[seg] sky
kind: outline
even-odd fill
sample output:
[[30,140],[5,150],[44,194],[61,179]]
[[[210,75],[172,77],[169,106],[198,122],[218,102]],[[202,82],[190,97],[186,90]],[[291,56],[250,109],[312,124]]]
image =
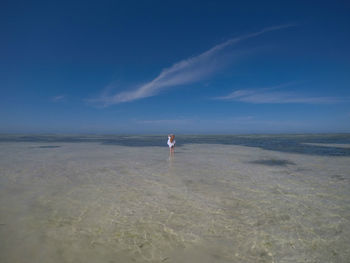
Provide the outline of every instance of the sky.
[[306,133],[350,133],[350,1],[113,1],[4,1],[0,3],[0,133],[97,133],[120,134],[161,134],[166,133],[189,134]]

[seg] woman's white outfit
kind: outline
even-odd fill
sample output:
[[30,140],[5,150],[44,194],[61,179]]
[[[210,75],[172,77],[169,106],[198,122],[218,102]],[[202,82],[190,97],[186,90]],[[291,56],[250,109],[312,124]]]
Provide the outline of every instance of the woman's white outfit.
[[168,136],[168,142],[167,143],[169,147],[170,148],[174,147],[176,142],[174,138],[173,142],[171,142],[171,138],[172,137]]

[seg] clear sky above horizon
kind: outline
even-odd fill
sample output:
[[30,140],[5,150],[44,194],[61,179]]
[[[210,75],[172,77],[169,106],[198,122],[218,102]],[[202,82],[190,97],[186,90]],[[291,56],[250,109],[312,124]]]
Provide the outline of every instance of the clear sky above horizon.
[[155,134],[172,132],[177,133],[292,133],[315,132],[350,132],[350,3],[346,1],[4,1],[0,6],[0,133],[122,133]]

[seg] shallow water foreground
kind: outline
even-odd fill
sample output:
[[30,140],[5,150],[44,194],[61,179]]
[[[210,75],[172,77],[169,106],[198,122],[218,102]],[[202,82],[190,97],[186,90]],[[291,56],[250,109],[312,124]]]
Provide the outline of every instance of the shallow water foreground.
[[170,156],[167,147],[131,147],[90,142],[69,143],[21,142],[0,142],[0,263],[29,262],[231,262],[349,262],[350,254],[350,157],[307,155],[265,150],[259,148],[231,145],[205,144],[187,144],[177,148],[174,156]]

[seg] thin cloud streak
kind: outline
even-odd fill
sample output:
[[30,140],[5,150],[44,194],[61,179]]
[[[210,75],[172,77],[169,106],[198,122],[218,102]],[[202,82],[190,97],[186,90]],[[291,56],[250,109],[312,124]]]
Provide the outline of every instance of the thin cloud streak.
[[[201,80],[209,76],[224,66],[225,54],[226,49],[244,40],[258,36],[268,32],[279,30],[295,26],[295,24],[286,24],[288,25],[283,25],[265,28],[260,31],[235,38],[230,39],[222,43],[215,46],[199,55],[180,61],[172,65],[171,67],[163,69],[157,77],[151,81],[131,91],[126,91],[109,96],[103,95],[98,99],[93,101],[101,103],[105,106],[132,101],[157,95],[159,93],[165,89],[176,86],[188,84]],[[236,52],[233,56],[240,56],[241,52]]]
[[261,89],[243,89],[237,90],[226,96],[218,97],[214,99],[223,100],[237,101],[241,102],[259,104],[268,104],[266,103],[275,104],[297,103],[306,104],[327,104],[343,102],[350,101],[346,98],[332,97],[310,97],[302,96],[292,93],[293,92],[276,91],[275,92],[276,88],[265,88]]
[[65,96],[63,95],[59,95],[54,97],[53,96],[52,101],[56,102],[61,101],[65,99]]
[[174,124],[176,125],[181,124],[185,125],[193,121],[189,119],[160,119],[158,120],[140,120],[136,121],[136,123],[146,125],[150,124],[151,125],[165,125],[169,124],[174,125]]

